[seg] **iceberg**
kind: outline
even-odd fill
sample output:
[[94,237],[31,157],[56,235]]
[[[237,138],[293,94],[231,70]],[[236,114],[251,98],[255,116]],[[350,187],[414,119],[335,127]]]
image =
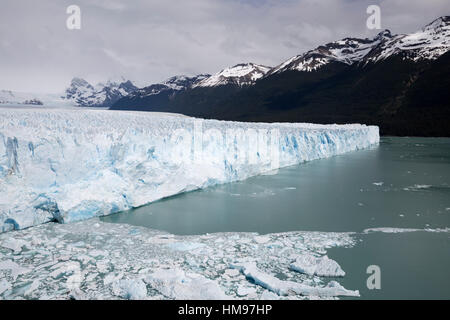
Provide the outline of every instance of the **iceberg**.
[[297,257],[295,261],[290,266],[291,270],[295,271],[309,275],[315,275],[323,277],[341,277],[345,276],[345,273],[337,262],[331,259],[326,256],[317,257],[310,255],[305,254]]
[[379,127],[356,124],[340,125],[322,125],[303,123],[247,123],[199,119],[172,114],[98,110],[2,108],[0,115],[0,232],[24,228],[52,221],[66,223],[109,214],[144,205],[168,196],[218,184],[241,180],[256,175],[271,172],[279,168],[369,147],[379,143]]

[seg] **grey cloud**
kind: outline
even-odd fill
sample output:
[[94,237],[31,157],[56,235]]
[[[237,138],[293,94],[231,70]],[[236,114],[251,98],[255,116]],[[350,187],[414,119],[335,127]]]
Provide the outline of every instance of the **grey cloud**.
[[[383,1],[349,0],[260,0],[193,0],[189,1],[49,0],[2,0],[0,15],[0,89],[43,92],[54,92],[63,90],[73,76],[80,76],[94,82],[121,75],[143,83],[157,82],[176,74],[213,73],[232,64],[250,61],[267,65],[276,65],[288,58],[324,43],[348,36],[372,37],[377,31],[366,29],[366,9],[369,4],[380,4],[382,12],[382,27],[391,29],[395,33],[412,32],[437,17],[450,13],[450,4],[448,0],[387,0]],[[66,30],[66,7],[72,4],[80,5],[82,14],[82,30]]]

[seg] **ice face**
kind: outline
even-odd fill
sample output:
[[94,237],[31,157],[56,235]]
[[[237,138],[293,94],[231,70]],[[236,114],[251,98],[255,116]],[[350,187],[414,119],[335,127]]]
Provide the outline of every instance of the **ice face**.
[[0,232],[24,228],[54,220],[64,223],[105,215],[143,205],[168,196],[217,184],[240,180],[279,168],[364,148],[379,142],[378,127],[361,125],[321,125],[294,123],[275,124],[232,122],[196,119],[182,116],[154,113],[96,110],[0,109]]
[[[290,265],[303,256],[325,257],[327,249],[338,246],[351,248],[357,241],[357,234],[325,232],[292,232],[262,235],[254,233],[221,233],[192,236],[178,236],[146,228],[120,224],[108,224],[95,219],[65,224],[50,223],[14,232],[0,234],[0,299],[203,299],[326,299],[358,295],[358,291],[348,290],[329,278],[300,273],[291,269]],[[21,244],[17,246],[11,246],[11,242]],[[283,280],[278,276],[283,273]]]

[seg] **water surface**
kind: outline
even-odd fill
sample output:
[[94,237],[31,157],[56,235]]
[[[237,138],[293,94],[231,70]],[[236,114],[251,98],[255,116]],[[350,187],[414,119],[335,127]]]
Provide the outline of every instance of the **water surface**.
[[174,196],[136,209],[101,218],[105,221],[144,226],[177,234],[198,234],[234,231],[268,233],[300,230],[305,231],[359,231],[372,227],[437,228],[450,226],[450,139],[441,138],[382,138],[378,147],[305,163],[279,170],[277,174],[256,176],[241,182],[227,184]]
[[[323,231],[356,232],[357,244],[351,248],[333,248],[328,251],[329,257],[337,261],[348,274],[338,281],[347,288],[360,290],[362,299],[422,299],[426,298],[450,299],[450,236],[448,232],[364,233],[367,228],[387,227],[429,229],[446,228],[450,226],[450,138],[405,138],[383,137],[379,146],[326,159],[318,160],[279,170],[277,174],[253,177],[245,181],[223,185],[183,194],[159,201],[143,207],[102,218],[104,221],[130,224],[168,231],[175,234],[186,235],[236,231],[253,231],[261,234],[299,230],[306,231]],[[366,285],[368,275],[365,271],[369,265],[378,265],[381,270],[381,290],[369,290]]]

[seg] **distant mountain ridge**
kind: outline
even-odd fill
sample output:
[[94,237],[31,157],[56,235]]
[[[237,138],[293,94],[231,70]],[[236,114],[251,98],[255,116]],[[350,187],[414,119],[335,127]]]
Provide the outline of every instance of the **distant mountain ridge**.
[[55,94],[47,94],[19,92],[8,90],[0,90],[0,104],[25,105],[39,105],[56,107],[61,106],[101,107],[106,108],[110,108],[116,101],[139,89],[131,81],[123,78],[116,80],[109,80],[105,82],[100,82],[94,86],[84,79],[76,77],[71,80],[70,84],[63,93]]
[[110,80],[105,83],[98,83],[95,87],[82,78],[75,77],[73,78],[69,87],[65,90],[65,94],[61,98],[72,101],[77,105],[93,107],[110,107],[119,99],[126,96],[130,93],[135,91],[138,89],[130,80],[126,80],[123,78],[117,81]]
[[382,134],[437,136],[450,136],[450,57],[450,16],[441,16],[414,33],[394,35],[388,30],[384,30],[369,40],[349,37],[322,45],[316,48],[290,58],[274,67],[263,66],[251,62],[238,64],[224,69],[212,75],[204,74],[193,76],[174,76],[164,81],[139,88],[135,82],[122,78],[99,83],[94,85],[81,78],[74,78],[63,94],[57,95],[34,94],[0,90],[0,104],[63,105],[109,108],[115,110],[128,110],[174,112],[197,117],[244,121],[340,123],[356,122],[379,125]]
[[271,67],[269,67],[252,63],[242,63],[222,70],[214,75],[210,76],[195,84],[193,87],[212,87],[224,85],[235,85],[240,86],[251,85],[257,80],[263,77],[267,72],[271,70]]
[[403,53],[406,59],[410,59],[415,61],[424,59],[433,60],[447,52],[450,46],[450,29],[449,25],[450,17],[445,16],[437,19],[420,30],[411,34],[405,35],[392,35],[389,30],[384,30],[372,39],[347,38],[320,46],[303,54],[294,57],[284,62],[270,71],[268,75],[282,72],[290,70],[303,71],[313,71],[330,62],[341,62],[350,65],[354,63],[364,63],[381,61],[395,55]]
[[136,90],[118,101],[126,101],[127,104],[132,105],[136,104],[141,105],[145,104],[150,105],[167,105],[169,101],[174,99],[176,95],[190,89],[198,83],[211,76],[207,74],[202,74],[192,77],[182,75],[178,76],[174,76],[160,83],[150,85],[140,89]]
[[9,90],[0,90],[0,105],[12,105],[35,106],[39,106],[43,105],[50,106],[62,106],[67,105],[67,101],[61,98],[59,94],[49,94],[22,92],[15,91]]
[[113,104],[111,109],[174,112],[198,117],[245,121],[341,123],[356,122],[379,125],[383,134],[403,135],[450,136],[450,89],[449,51],[450,43],[450,16],[444,16],[435,20],[418,31],[410,34],[393,35],[389,30],[384,30],[371,39],[346,38],[326,44],[291,58],[273,68],[261,66],[251,63],[241,64],[225,69],[170,97],[159,99],[157,93],[152,99],[123,97]]

